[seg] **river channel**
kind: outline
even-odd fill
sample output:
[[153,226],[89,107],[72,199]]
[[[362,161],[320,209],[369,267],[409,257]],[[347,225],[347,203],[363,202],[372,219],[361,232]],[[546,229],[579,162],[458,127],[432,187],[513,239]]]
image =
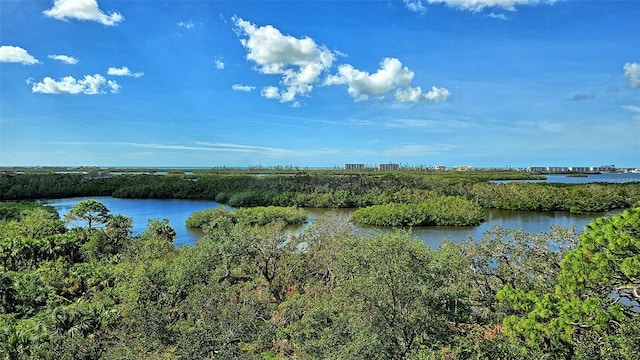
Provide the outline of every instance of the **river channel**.
[[[63,216],[79,202],[88,199],[94,199],[104,204],[112,214],[122,214],[133,219],[133,230],[135,235],[144,232],[149,219],[168,219],[171,226],[175,229],[177,236],[175,243],[177,247],[195,244],[202,235],[200,231],[188,229],[185,224],[186,220],[193,212],[225,205],[213,201],[199,200],[159,199],[125,199],[109,197],[79,197],[71,198],[46,200],[42,202],[52,206]],[[623,210],[612,211],[607,213],[573,214],[566,212],[545,212],[515,211],[487,209],[485,222],[478,226],[451,227],[447,226],[418,227],[412,229],[412,234],[429,246],[436,248],[445,239],[458,242],[466,240],[470,238],[477,239],[481,238],[484,232],[497,225],[507,229],[522,229],[527,232],[547,232],[552,225],[573,226],[580,231],[596,217],[619,213]],[[335,211],[350,213],[351,209],[307,209],[309,214],[307,224],[290,229],[295,232],[303,231],[307,226],[328,211]],[[387,231],[382,229],[368,228],[359,228],[364,232]]]

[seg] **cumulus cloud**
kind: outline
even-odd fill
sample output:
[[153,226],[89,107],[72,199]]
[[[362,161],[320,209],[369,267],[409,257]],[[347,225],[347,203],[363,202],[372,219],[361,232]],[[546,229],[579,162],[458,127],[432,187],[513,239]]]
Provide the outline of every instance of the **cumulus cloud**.
[[[453,8],[474,12],[479,12],[487,8],[501,8],[508,11],[516,11],[516,6],[525,5],[550,4],[556,3],[556,0],[425,0],[432,4],[444,4]],[[415,0],[419,2],[424,2],[419,0]]]
[[232,88],[234,91],[238,91],[249,92],[255,89],[255,87],[253,86],[238,84],[234,84],[233,83]]
[[267,86],[262,89],[261,93],[263,97],[270,99],[279,99],[280,97],[279,90],[277,87],[273,86]]
[[108,75],[117,76],[128,76],[136,78],[138,78],[144,75],[144,73],[142,72],[134,72],[136,73],[131,72],[129,68],[125,66],[120,68],[113,67],[109,67],[108,70]]
[[216,61],[215,59],[215,65],[216,69],[217,69],[221,70],[225,68],[225,64],[224,63],[221,59],[217,59]]
[[57,81],[50,77],[46,77],[40,82],[35,82],[31,79],[27,80],[28,84],[32,85],[32,92],[36,93],[51,94],[85,94],[90,95],[101,94],[105,94],[107,90],[112,93],[118,93],[121,87],[117,82],[110,80],[99,74],[85,75],[83,79],[76,79],[70,75],[62,78]]
[[263,74],[280,76],[280,86],[269,85],[262,89],[261,95],[266,98],[288,103],[295,107],[300,106],[298,96],[309,96],[317,83],[326,86],[347,85],[348,93],[357,101],[364,101],[372,97],[382,98],[396,90],[396,100],[403,102],[417,102],[423,100],[438,102],[445,100],[451,94],[446,89],[433,87],[431,91],[424,93],[420,87],[412,87],[411,83],[415,74],[405,66],[398,59],[389,57],[382,60],[379,69],[373,73],[357,69],[352,64],[343,64],[337,67],[337,73],[325,75],[323,82],[319,78],[330,70],[337,56],[342,54],[319,45],[309,37],[298,38],[288,35],[284,35],[277,29],[270,25],[260,27],[234,16],[236,32],[247,52],[246,58],[256,64],[256,70]]
[[633,88],[640,87],[640,63],[626,63],[623,67],[625,76],[629,81],[629,85]]
[[66,21],[69,19],[75,19],[83,21],[95,21],[107,26],[113,26],[124,20],[124,17],[120,14],[116,12],[112,12],[109,14],[104,13],[98,6],[97,0],[55,0],[52,8],[42,12],[45,15],[59,20]]
[[328,76],[325,80],[325,85],[348,85],[348,93],[357,101],[361,101],[368,100],[370,96],[378,97],[382,97],[394,91],[395,89],[395,99],[400,102],[417,102],[423,100],[427,100],[436,102],[445,100],[450,96],[450,92],[444,88],[432,87],[431,91],[424,93],[421,87],[412,87],[411,83],[415,74],[401,63],[397,58],[385,58],[380,62],[380,67],[375,73],[371,74],[365,71],[355,69],[351,64],[345,64],[338,67],[338,73],[334,75]]
[[79,60],[76,58],[65,55],[48,55],[48,58],[55,60],[57,60],[63,62],[67,64],[77,64]]
[[406,67],[403,67],[401,62],[395,58],[386,58],[381,61],[379,70],[372,74],[356,69],[351,64],[345,64],[338,67],[338,74],[327,77],[325,81],[325,85],[340,85],[344,84],[348,85],[348,93],[358,101],[366,100],[371,96],[382,96],[390,92],[399,87],[408,87],[415,74]]
[[395,95],[396,99],[400,102],[415,102],[419,101],[422,96],[422,91],[421,87],[409,87],[405,89],[397,89]]
[[434,102],[438,102],[443,101],[449,98],[451,94],[446,88],[439,88],[433,85],[431,90],[425,93],[424,94],[421,87],[409,87],[402,89],[397,89],[395,95],[396,100],[400,102],[417,102],[424,99],[430,101]]
[[448,99],[451,94],[446,88],[439,88],[433,85],[431,90],[425,94],[425,98],[432,101],[437,102],[443,101],[447,99]]
[[279,75],[281,88],[270,86],[262,90],[263,96],[273,99],[277,99],[281,102],[295,102],[298,95],[307,96],[313,89],[314,84],[318,82],[320,75],[332,66],[336,55],[324,46],[316,44],[314,40],[308,37],[298,38],[283,34],[277,29],[270,25],[258,27],[250,22],[237,17],[233,17],[236,31],[242,45],[247,51],[247,59],[256,63],[258,71],[264,74]]
[[31,55],[24,49],[20,47],[14,46],[0,46],[0,62],[19,63],[26,65],[31,65],[39,63],[37,59]]

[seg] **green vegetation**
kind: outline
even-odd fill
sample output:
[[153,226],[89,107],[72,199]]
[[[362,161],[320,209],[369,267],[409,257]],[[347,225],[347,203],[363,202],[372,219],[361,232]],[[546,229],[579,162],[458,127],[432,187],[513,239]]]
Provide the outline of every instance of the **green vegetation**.
[[412,203],[406,204],[394,203],[383,205],[376,205],[356,210],[352,215],[352,219],[355,223],[378,226],[391,226],[395,227],[404,226],[418,226],[437,225],[448,226],[479,225],[484,219],[484,213],[482,208],[475,203],[464,198],[451,196],[441,197],[432,198],[420,203]]
[[228,210],[223,207],[194,212],[186,221],[187,228],[203,228],[207,226],[216,226],[240,224],[253,226],[254,225],[266,225],[274,222],[281,221],[288,225],[301,224],[305,222],[307,218],[306,212],[302,209],[294,207],[277,207],[272,206],[268,207],[241,208],[233,210]]
[[[430,249],[404,231],[366,236],[356,233],[345,215],[328,214],[297,236],[286,234],[278,209],[260,208],[243,220],[229,221],[234,212],[218,209],[198,214],[205,236],[193,247],[174,248],[175,233],[166,220],[151,220],[143,234],[131,235],[131,220],[123,215],[113,215],[97,203],[81,203],[71,212],[88,221],[70,223],[71,229],[54,213],[35,204],[22,209],[19,215],[0,220],[0,359],[176,359],[180,358],[271,359],[636,359],[640,351],[640,207],[616,216],[596,219],[579,237],[573,228],[552,227],[548,233],[528,233],[494,227],[481,238],[461,243],[444,242],[438,249]],[[101,217],[87,219],[96,209]]]
[[[631,354],[640,355],[640,335],[637,331],[640,300],[640,208],[635,208],[615,217],[600,218],[590,224],[575,248],[565,254],[560,264],[560,270],[554,281],[554,287],[549,289],[527,289],[507,285],[496,294],[500,301],[510,306],[517,313],[506,318],[504,322],[508,333],[519,338],[532,351],[563,353],[565,357],[573,357],[578,353],[583,358],[599,358],[603,356],[623,358]],[[633,335],[621,338],[611,334],[637,329]]]
[[171,173],[164,175],[112,175],[94,176],[77,174],[27,173],[20,175],[0,174],[0,200],[20,200],[82,196],[110,196],[126,198],[164,198],[213,200],[236,207],[276,206],[287,207],[336,208],[362,208],[374,205],[422,203],[430,199],[441,197],[462,197],[485,208],[513,210],[591,212],[597,212],[640,206],[640,182],[619,184],[569,184],[547,183],[494,183],[489,180],[531,178],[530,174],[514,171],[491,171],[441,172],[421,170],[390,172],[362,171],[356,172],[320,170],[316,171],[297,171],[293,169],[254,169],[245,171],[221,169],[214,171],[196,171],[190,175]]
[[53,214],[57,214],[57,211],[53,207],[49,206],[43,206],[39,204],[32,202],[0,202],[0,221],[5,220],[18,220],[23,212],[36,209],[40,209],[45,210]]

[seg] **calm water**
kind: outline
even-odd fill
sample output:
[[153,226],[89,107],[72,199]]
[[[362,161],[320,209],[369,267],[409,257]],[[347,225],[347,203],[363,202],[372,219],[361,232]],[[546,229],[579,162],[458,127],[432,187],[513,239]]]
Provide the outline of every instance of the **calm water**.
[[[521,182],[539,182],[560,183],[579,184],[599,182],[604,183],[617,183],[640,182],[640,173],[604,173],[602,174],[590,174],[585,177],[569,177],[564,174],[553,174],[545,175],[547,179],[545,180],[515,180]],[[506,180],[504,181],[494,181],[500,183],[510,182],[514,180]]]
[[168,219],[171,226],[175,229],[177,237],[175,243],[176,246],[190,245],[195,243],[202,235],[201,231],[188,229],[185,224],[186,219],[194,212],[210,208],[215,208],[223,205],[214,201],[198,200],[154,199],[124,199],[109,197],[78,197],[71,198],[48,200],[42,201],[52,206],[63,216],[78,203],[84,200],[90,199],[94,199],[102,203],[109,209],[112,214],[122,214],[133,219],[133,230],[134,234],[139,234],[145,231],[148,219]]
[[[166,218],[177,233],[176,246],[193,245],[202,235],[201,231],[188,229],[185,224],[186,219],[195,211],[223,206],[219,203],[212,201],[170,199],[166,200],[150,199],[123,199],[108,197],[80,197],[50,200],[43,201],[53,206],[63,216],[79,202],[90,198],[101,202],[114,214],[122,214],[133,219],[133,230],[136,235],[144,232],[148,219],[162,219]],[[435,248],[446,238],[453,241],[462,241],[470,238],[479,239],[484,233],[496,224],[508,229],[522,229],[528,232],[545,232],[549,230],[551,225],[574,226],[580,231],[596,217],[620,213],[622,209],[606,213],[595,213],[578,215],[565,212],[552,212],[546,213],[489,209],[485,211],[487,221],[478,226],[452,227],[441,226],[412,228],[412,233],[428,245]],[[312,222],[323,214],[329,211],[336,211],[344,213],[351,213],[350,209],[309,209],[309,216],[308,223]],[[371,228],[361,228],[365,232],[385,231],[379,229]],[[308,224],[291,229],[295,231],[303,231]]]

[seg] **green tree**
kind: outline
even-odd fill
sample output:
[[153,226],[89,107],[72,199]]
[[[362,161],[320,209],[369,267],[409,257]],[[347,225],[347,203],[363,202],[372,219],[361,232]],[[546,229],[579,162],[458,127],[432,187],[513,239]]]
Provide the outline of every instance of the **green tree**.
[[301,348],[316,358],[385,359],[402,359],[417,354],[422,347],[430,347],[447,340],[448,331],[446,313],[436,294],[437,289],[444,283],[441,273],[434,269],[434,253],[422,243],[406,234],[396,233],[352,240],[337,255],[337,265],[334,272],[335,286],[330,293],[312,302],[313,308],[303,315],[300,337],[293,333]]
[[507,286],[498,293],[498,299],[520,313],[505,319],[505,325],[509,333],[518,337],[531,349],[549,353],[563,354],[565,358],[572,358],[595,340],[599,345],[597,352],[600,356],[610,356],[606,341],[625,342],[624,331],[638,314],[640,278],[640,209],[635,208],[618,215],[596,219],[587,227],[575,249],[566,254],[561,264],[554,291],[546,292],[539,289],[527,290],[517,287]]
[[93,199],[89,199],[80,202],[65,215],[65,219],[67,222],[76,221],[85,221],[90,229],[94,223],[105,224],[109,215],[109,211],[105,205]]
[[108,216],[105,227],[99,231],[91,233],[88,241],[82,245],[82,249],[85,255],[91,260],[98,260],[119,253],[129,240],[132,234],[132,219],[120,214]]

